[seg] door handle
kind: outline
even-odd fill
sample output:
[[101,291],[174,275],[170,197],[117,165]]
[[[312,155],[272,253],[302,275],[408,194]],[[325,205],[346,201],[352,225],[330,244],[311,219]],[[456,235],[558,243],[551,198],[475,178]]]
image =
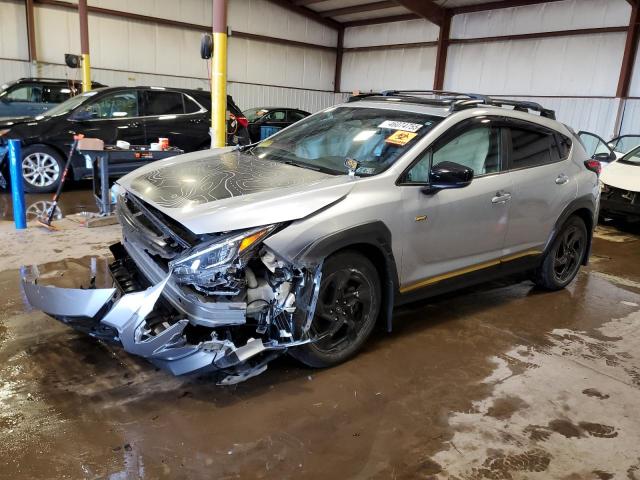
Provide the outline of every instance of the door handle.
[[136,128],[141,126],[141,123],[139,122],[132,122],[127,125],[130,127]]
[[568,181],[569,183],[569,178],[566,174],[562,173],[555,179],[555,183],[559,185],[566,184]]
[[498,191],[491,201],[494,204],[503,204],[507,202],[511,197],[511,193],[503,191]]

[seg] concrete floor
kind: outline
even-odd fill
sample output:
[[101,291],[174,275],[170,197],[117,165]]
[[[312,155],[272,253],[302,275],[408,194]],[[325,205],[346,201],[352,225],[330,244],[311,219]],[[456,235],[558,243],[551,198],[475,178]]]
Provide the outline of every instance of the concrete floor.
[[[72,286],[85,282],[91,269],[104,281],[106,247],[118,236],[117,228],[106,227],[89,233],[60,222],[65,229],[53,234],[34,228],[15,234],[10,222],[0,220],[0,293],[0,479],[260,478],[609,479],[640,479],[640,229],[619,230],[612,226],[599,227],[591,263],[564,292],[548,293],[537,292],[529,282],[502,281],[397,310],[393,334],[377,332],[357,358],[334,369],[317,371],[303,368],[287,358],[277,359],[265,374],[235,387],[217,387],[207,378],[174,378],[135,358],[76,333],[25,305],[17,280],[21,263],[39,263],[40,273],[61,285]],[[68,211],[91,197],[81,190],[67,195]]]

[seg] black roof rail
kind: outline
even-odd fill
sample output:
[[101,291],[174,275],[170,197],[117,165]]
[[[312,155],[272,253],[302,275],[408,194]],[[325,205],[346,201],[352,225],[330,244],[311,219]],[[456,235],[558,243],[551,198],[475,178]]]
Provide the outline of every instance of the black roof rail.
[[468,101],[459,101],[451,105],[451,111],[457,111],[469,108],[475,108],[484,104],[498,107],[509,106],[513,107],[513,110],[519,111],[527,113],[530,111],[537,111],[542,117],[556,120],[555,110],[543,108],[539,103],[530,101],[523,101],[508,99],[499,99],[492,97],[486,97],[486,101],[476,101],[472,102]]
[[442,90],[386,90],[381,93],[382,96],[416,95],[432,95],[442,97],[465,97],[469,98],[486,100],[486,99],[490,98],[484,95],[472,93],[465,93],[452,91]]
[[[443,90],[386,90],[381,92],[373,92],[360,94],[349,97],[348,102],[358,101],[372,97],[384,98],[397,97],[417,103],[432,104],[449,107],[450,111],[454,112],[470,108],[476,108],[484,105],[500,107],[508,106],[517,111],[526,112],[533,111],[537,112],[543,117],[555,120],[556,118],[555,111],[543,107],[538,103],[530,101],[523,101],[508,99],[500,99],[486,95],[471,93],[466,93]],[[422,98],[421,95],[429,95],[439,98]]]

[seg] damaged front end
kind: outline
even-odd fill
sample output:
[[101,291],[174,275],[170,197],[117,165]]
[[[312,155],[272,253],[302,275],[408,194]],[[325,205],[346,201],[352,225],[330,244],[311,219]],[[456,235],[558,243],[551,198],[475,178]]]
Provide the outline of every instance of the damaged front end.
[[109,267],[115,287],[104,289],[69,289],[39,285],[36,270],[23,276],[24,291],[31,305],[70,326],[102,340],[119,344],[128,352],[146,358],[155,365],[178,375],[196,372],[218,371],[220,384],[234,384],[263,372],[268,362],[288,349],[311,341],[310,328],[320,285],[321,265],[299,266],[286,263],[261,242],[281,226],[275,225],[217,235],[195,236],[132,195],[126,194],[118,197],[118,216],[123,228],[123,241],[110,247],[115,260]]

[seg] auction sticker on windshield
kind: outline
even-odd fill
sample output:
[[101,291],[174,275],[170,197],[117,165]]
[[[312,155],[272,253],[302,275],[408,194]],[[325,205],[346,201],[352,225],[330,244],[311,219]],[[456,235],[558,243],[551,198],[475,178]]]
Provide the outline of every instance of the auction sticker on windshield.
[[396,130],[401,130],[409,132],[416,132],[423,126],[420,124],[397,121],[386,120],[379,125],[378,124],[378,128],[384,128]]
[[401,146],[403,146],[413,139],[413,138],[417,136],[417,133],[408,132],[406,131],[398,130],[388,137],[386,138],[385,142]]

